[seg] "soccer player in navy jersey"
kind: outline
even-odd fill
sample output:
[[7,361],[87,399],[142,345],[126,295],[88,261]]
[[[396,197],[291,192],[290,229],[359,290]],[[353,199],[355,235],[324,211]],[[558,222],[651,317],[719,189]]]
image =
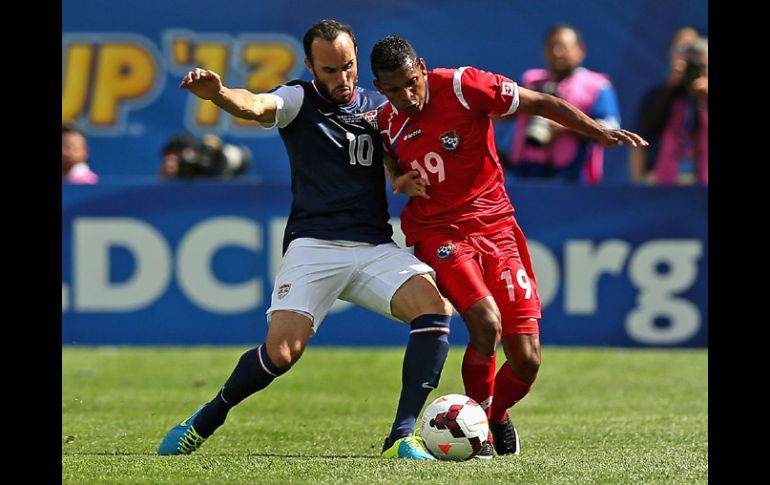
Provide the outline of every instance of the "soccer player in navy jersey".
[[[390,101],[380,112],[378,122],[383,141],[401,176],[394,180],[394,190],[411,196],[400,217],[408,246],[415,246],[415,255],[435,269],[439,287],[462,316],[471,337],[462,361],[462,374],[466,394],[487,409],[494,447],[498,454],[520,454],[519,436],[506,411],[528,393],[537,375],[540,364],[539,323],[541,307],[525,237],[514,217],[514,210],[505,189],[503,171],[497,157],[490,115],[506,116],[517,111],[545,116],[606,146],[628,143],[633,146],[648,144],[640,137],[625,130],[604,127],[559,98],[520,87],[507,77],[470,67],[427,70],[425,62],[405,39],[389,35],[376,43],[371,54],[371,64],[377,87]],[[496,374],[496,350],[501,341],[507,361]],[[494,455],[487,443],[479,456],[490,458]]]
[[225,87],[217,73],[198,68],[187,73],[179,86],[238,117],[256,121],[265,128],[277,127],[287,150],[291,167],[292,208],[284,235],[284,257],[275,280],[271,304],[267,312],[269,327],[265,342],[243,354],[228,380],[212,399],[167,433],[157,452],[162,455],[188,454],[198,449],[224,421],[231,407],[264,388],[296,363],[337,297],[409,324],[411,329],[402,368],[402,389],[394,423],[382,449],[383,456],[435,460],[418,437],[412,436],[416,419],[431,390],[437,387],[447,353],[451,305],[440,294],[433,279],[433,269],[393,243],[386,198],[383,148],[376,125],[376,112],[387,100],[380,94],[357,86],[357,47],[350,27],[329,19],[314,23],[304,37],[305,64],[312,75],[313,81],[293,81],[262,94]]

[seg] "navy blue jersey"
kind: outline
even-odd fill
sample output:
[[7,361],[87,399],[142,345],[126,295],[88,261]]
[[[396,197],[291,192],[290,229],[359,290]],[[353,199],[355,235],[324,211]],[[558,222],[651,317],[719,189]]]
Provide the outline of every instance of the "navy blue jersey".
[[358,87],[349,104],[339,105],[322,96],[311,81],[293,81],[270,92],[279,98],[276,122],[287,151],[291,168],[292,207],[284,235],[283,252],[294,238],[307,237],[329,240],[345,240],[379,244],[391,241],[392,234],[387,207],[383,161],[383,148],[377,126],[377,111],[386,101],[385,97],[375,92]]

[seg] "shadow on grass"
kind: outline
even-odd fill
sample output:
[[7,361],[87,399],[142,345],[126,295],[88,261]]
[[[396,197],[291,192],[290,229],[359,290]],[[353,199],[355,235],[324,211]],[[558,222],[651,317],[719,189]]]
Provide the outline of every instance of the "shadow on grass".
[[[268,458],[291,459],[325,459],[329,460],[338,459],[383,459],[378,455],[341,454],[337,455],[333,454],[304,454],[282,453],[249,453],[244,456],[251,458]],[[153,452],[125,452],[118,451],[114,452],[88,452],[62,453],[62,456],[78,457],[109,456],[159,456],[172,458],[176,456],[225,457],[234,457],[243,455],[228,453],[210,453],[190,455],[159,455]]]
[[290,454],[270,453],[249,453],[247,457],[268,458],[283,458],[310,459],[383,459],[378,455],[363,455],[353,454],[347,455],[341,454],[337,455],[333,454],[296,454],[288,453]]

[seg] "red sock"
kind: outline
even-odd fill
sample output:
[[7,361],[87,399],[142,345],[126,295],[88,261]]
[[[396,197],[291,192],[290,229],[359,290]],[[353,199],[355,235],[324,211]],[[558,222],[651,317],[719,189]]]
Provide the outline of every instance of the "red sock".
[[494,378],[496,366],[496,354],[489,356],[482,354],[476,350],[469,344],[466,348],[462,364],[462,374],[466,395],[470,397],[480,404],[485,411],[489,414],[490,405],[492,398],[495,378]]
[[494,386],[494,397],[491,408],[488,414],[490,421],[497,423],[503,422],[507,414],[507,409],[514,405],[527,395],[532,386],[532,383],[525,383],[514,374],[507,360],[496,375]]

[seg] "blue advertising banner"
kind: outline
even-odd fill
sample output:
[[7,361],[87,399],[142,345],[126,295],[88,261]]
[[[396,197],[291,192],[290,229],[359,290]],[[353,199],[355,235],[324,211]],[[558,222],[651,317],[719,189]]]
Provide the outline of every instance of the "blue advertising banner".
[[[178,87],[183,74],[196,65],[219,71],[226,85],[261,92],[295,78],[310,79],[305,67],[302,40],[305,31],[318,19],[333,18],[352,25],[358,41],[360,86],[373,88],[368,58],[372,44],[387,34],[398,34],[410,40],[430,68],[470,65],[518,79],[527,68],[543,67],[542,46],[546,31],[556,23],[569,22],[582,32],[587,51],[584,67],[607,74],[616,86],[624,127],[635,129],[638,104],[645,90],[667,77],[669,40],[678,28],[689,25],[708,35],[707,0],[593,0],[589,2],[554,1],[492,0],[482,3],[457,0],[394,0],[383,2],[291,0],[227,1],[214,7],[206,0],[175,2],[144,0],[118,2],[103,0],[67,0],[62,3],[62,121],[74,119],[85,129],[91,148],[91,168],[105,180],[117,176],[151,176],[158,171],[161,149],[169,138],[180,132],[219,134],[226,142],[249,146],[254,158],[248,175],[268,182],[289,180],[285,152],[276,132],[236,121],[209,102],[200,100]],[[606,180],[627,180],[625,149],[614,149],[606,154]]]
[[[274,276],[281,261],[281,242],[290,204],[290,191],[287,185],[238,182],[145,183],[62,185],[62,344],[249,344],[262,340],[266,332],[265,311],[269,306]],[[697,187],[654,188],[636,187],[583,187],[509,184],[508,190],[529,244],[544,310],[540,336],[544,344],[572,345],[708,347],[708,261],[707,188]],[[344,302],[338,302],[312,341],[314,345],[400,345],[406,342],[409,327]],[[397,217],[406,200],[403,196],[389,198],[397,242],[404,246]],[[450,340],[454,345],[467,343],[467,331],[458,315],[453,318]]]

